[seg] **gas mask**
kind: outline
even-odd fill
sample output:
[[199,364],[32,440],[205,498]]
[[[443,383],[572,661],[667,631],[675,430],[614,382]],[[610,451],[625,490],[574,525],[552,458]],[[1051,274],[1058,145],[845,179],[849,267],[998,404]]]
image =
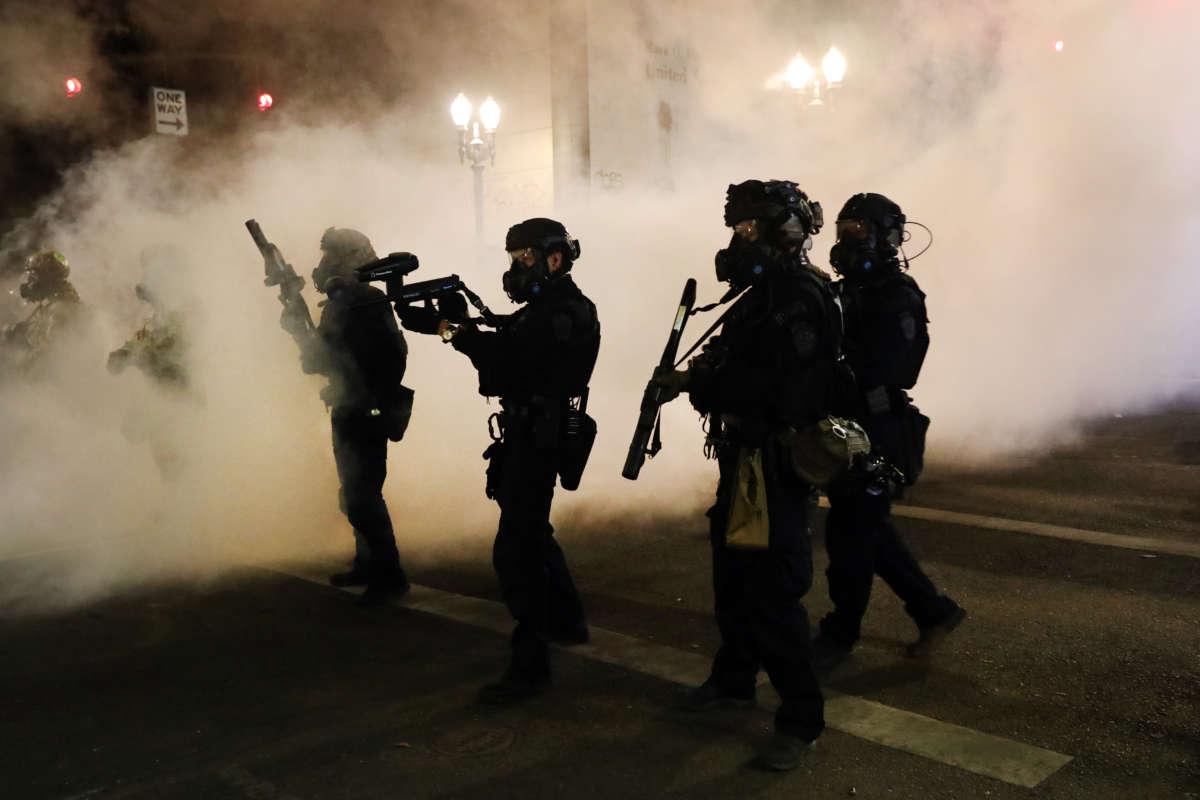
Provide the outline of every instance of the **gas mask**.
[[855,240],[843,240],[834,244],[830,252],[830,265],[841,276],[852,279],[871,275],[877,265],[882,265],[885,261],[868,242]]
[[890,254],[881,251],[876,234],[872,225],[864,220],[847,219],[837,221],[838,240],[830,250],[830,265],[840,275],[851,280],[865,278],[883,271],[884,267],[890,262]]
[[26,275],[19,288],[19,294],[27,302],[36,303],[51,298],[55,293],[55,281],[31,269]]
[[26,262],[23,280],[19,288],[19,294],[27,302],[36,303],[53,298],[61,293],[68,285],[67,277],[69,273],[66,257],[56,251],[46,250],[31,256]]
[[330,253],[325,253],[319,263],[313,270],[311,274],[313,286],[318,292],[324,293],[326,285],[331,279],[340,275],[341,271],[337,269],[335,263],[337,259]]
[[774,256],[772,249],[756,243],[748,242],[735,234],[727,248],[717,251],[715,258],[716,279],[738,286],[747,286],[753,283],[769,270],[774,263]]
[[767,238],[760,233],[758,220],[751,219],[739,222],[734,225],[734,233],[727,248],[718,251],[715,257],[715,266],[717,279],[739,287],[751,285],[774,268],[780,262],[781,252],[767,243]]
[[[531,248],[509,251],[511,262],[509,268],[502,276],[503,289],[513,302],[524,303],[534,299],[542,290],[550,278],[550,271],[546,256]],[[526,259],[532,256],[535,260],[532,265],[527,264]]]

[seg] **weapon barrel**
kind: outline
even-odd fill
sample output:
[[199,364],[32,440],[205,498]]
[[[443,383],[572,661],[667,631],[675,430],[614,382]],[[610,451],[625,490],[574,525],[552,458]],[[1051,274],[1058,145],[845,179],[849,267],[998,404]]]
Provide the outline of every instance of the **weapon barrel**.
[[269,243],[256,220],[250,219],[245,222],[246,227],[259,250],[264,253],[268,247]]
[[[632,480],[637,480],[646,457],[650,452],[647,447],[659,413],[661,390],[653,386],[648,386],[644,394],[638,419],[622,473],[623,477]],[[685,285],[667,343],[659,363],[660,368],[673,368],[685,325],[695,303],[697,283],[695,279],[689,278]]]
[[[312,320],[308,307],[301,293],[305,283],[284,260],[277,247],[268,241],[256,220],[250,219],[244,223],[264,260],[265,286],[280,286],[279,299],[284,308],[296,318],[296,324],[302,327],[304,336],[310,336],[315,333],[316,327]],[[306,346],[306,341],[296,338],[302,348]],[[294,338],[299,335],[293,332]]]

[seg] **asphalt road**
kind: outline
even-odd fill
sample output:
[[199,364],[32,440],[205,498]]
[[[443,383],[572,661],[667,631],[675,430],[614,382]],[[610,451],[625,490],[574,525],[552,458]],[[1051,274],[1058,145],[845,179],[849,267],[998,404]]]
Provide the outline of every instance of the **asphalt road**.
[[[587,603],[592,625],[616,645],[556,652],[554,690],[521,707],[491,712],[474,704],[475,690],[500,671],[507,642],[494,620],[498,598],[485,542],[412,566],[416,583],[472,599],[414,606],[357,609],[347,594],[304,578],[327,571],[324,564],[246,566],[216,584],[154,586],[55,616],[0,618],[0,796],[8,798],[533,798],[550,797],[1059,798],[1200,798],[1200,558],[927,520],[897,518],[932,578],[970,612],[966,622],[927,663],[906,659],[902,648],[916,633],[894,596],[878,582],[859,649],[827,686],[897,723],[891,744],[833,726],[795,773],[763,774],[745,766],[770,729],[770,692],[759,694],[764,708],[695,718],[668,709],[675,682],[716,650],[704,519],[699,508],[676,519],[609,520],[580,529],[563,520],[559,535]],[[1186,407],[1150,417],[1104,421],[1077,446],[1036,462],[1012,464],[1000,471],[953,474],[935,464],[907,502],[924,507],[1200,544],[1200,413]],[[1030,787],[956,766],[952,757],[909,752],[904,738],[922,726],[1048,750],[1066,761]],[[814,540],[818,575],[807,605],[814,618],[827,610],[820,535]],[[493,614],[492,624],[455,611],[458,606]],[[0,563],[0,580],[26,564]]]

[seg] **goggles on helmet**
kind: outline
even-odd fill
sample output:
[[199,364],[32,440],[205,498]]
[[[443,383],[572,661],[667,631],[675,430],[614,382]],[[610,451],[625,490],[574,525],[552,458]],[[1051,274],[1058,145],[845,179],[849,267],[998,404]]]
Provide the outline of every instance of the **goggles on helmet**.
[[836,227],[837,240],[864,240],[868,238],[870,234],[870,226],[868,222],[864,220],[854,219],[837,220]]
[[748,219],[735,223],[732,227],[736,235],[748,241],[753,242],[759,238],[759,227],[757,219]]
[[510,260],[514,262],[520,262],[527,266],[532,266],[537,259],[538,255],[538,251],[534,248],[522,248],[507,251]]

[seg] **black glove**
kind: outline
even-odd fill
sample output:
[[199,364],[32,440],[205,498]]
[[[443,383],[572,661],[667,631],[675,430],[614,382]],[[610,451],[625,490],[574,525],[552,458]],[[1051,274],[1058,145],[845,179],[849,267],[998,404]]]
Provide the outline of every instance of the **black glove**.
[[663,404],[669,402],[688,390],[691,375],[686,371],[679,371],[669,367],[657,367],[649,383],[648,388],[653,387],[659,389],[659,401]]
[[442,318],[431,305],[420,306],[404,305],[397,303],[395,309],[402,325],[406,329],[416,333],[431,335],[436,335]]
[[302,312],[296,311],[290,306],[284,306],[280,319],[280,324],[284,331],[297,338],[304,336],[309,332],[309,328]]
[[437,300],[437,311],[442,319],[455,323],[464,323],[468,317],[467,300],[460,294],[456,292],[440,296]]

